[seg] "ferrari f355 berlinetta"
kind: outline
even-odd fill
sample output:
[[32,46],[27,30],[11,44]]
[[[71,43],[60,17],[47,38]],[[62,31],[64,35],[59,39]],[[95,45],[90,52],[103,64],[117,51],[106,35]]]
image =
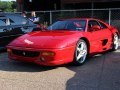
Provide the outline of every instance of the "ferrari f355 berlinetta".
[[104,22],[100,20],[91,18],[73,18],[69,19],[62,19],[57,21],[44,30],[32,32],[19,37],[7,45],[7,49],[9,58],[13,60],[24,61],[36,63],[40,65],[44,65],[51,66],[64,64],[72,62],[76,64],[77,65],[81,65],[85,63],[87,57],[106,51],[111,49],[113,51],[118,49],[119,43],[119,34],[118,30],[115,27],[111,26]]

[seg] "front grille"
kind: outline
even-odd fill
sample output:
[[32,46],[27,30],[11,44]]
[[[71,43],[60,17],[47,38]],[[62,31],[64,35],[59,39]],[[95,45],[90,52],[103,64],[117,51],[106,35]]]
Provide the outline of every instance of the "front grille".
[[12,49],[13,54],[20,56],[29,57],[38,57],[40,53],[35,51],[28,51],[20,50]]

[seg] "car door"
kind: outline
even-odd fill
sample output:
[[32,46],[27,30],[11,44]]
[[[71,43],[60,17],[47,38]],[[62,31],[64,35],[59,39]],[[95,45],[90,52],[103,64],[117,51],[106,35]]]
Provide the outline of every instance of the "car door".
[[10,38],[9,37],[9,31],[7,26],[6,28],[6,22],[5,24],[6,18],[4,17],[0,17],[0,49],[3,49],[8,43]]
[[[110,43],[109,45],[110,40],[113,40],[109,37],[111,37],[111,33],[110,30],[108,30],[107,26],[103,24],[103,23],[96,20],[90,20],[88,23],[88,29],[90,37],[91,45],[91,47],[94,52],[100,52],[104,51],[108,49],[109,46],[110,48]],[[90,28],[94,26],[99,26],[100,28],[100,29],[89,31]]]

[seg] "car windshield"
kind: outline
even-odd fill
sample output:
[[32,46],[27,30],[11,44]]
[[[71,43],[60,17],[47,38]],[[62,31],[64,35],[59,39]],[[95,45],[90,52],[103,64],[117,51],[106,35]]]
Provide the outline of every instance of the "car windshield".
[[86,24],[86,20],[64,20],[62,21],[58,21],[54,23],[47,28],[47,30],[66,30],[77,31],[75,30],[80,31],[84,31],[85,29]]

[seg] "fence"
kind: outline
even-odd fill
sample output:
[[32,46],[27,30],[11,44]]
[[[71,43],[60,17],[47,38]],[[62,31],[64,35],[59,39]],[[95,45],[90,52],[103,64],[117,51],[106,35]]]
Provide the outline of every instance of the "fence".
[[[115,26],[120,32],[120,8],[115,8],[117,9],[87,9],[71,10],[64,10],[48,11],[36,11],[37,16],[40,17],[40,23],[42,23],[47,22],[48,24],[48,25],[53,23],[54,22],[59,18],[79,18],[77,17],[83,18],[87,18],[85,17],[90,18],[97,18],[102,20],[108,23],[109,24]],[[27,16],[30,17],[31,12],[29,12],[28,11]]]

